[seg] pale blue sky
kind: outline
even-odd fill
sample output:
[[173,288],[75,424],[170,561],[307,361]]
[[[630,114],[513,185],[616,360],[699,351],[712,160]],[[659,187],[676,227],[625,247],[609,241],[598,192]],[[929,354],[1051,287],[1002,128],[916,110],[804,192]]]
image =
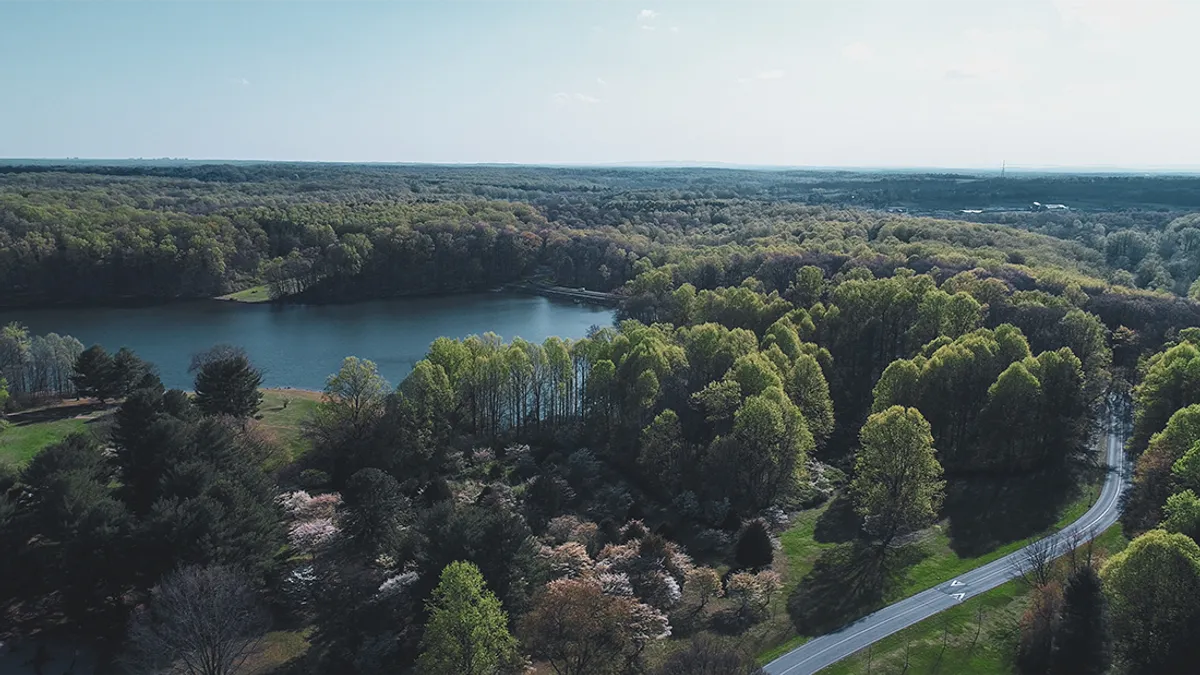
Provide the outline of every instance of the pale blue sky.
[[1167,166],[1200,164],[1200,51],[1194,47],[1200,0],[828,0],[692,2],[597,0],[389,2],[97,2],[0,2],[0,157],[141,157],[410,162],[594,163],[667,160],[820,166],[999,166]]

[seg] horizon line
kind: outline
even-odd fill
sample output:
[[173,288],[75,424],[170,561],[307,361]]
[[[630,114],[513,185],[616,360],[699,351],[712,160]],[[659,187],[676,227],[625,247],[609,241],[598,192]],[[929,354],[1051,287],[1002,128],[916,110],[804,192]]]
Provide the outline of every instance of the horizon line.
[[174,157],[162,156],[158,157],[0,157],[0,163],[12,165],[26,165],[56,163],[148,163],[171,162],[202,164],[311,164],[348,165],[472,167],[598,168],[718,168],[754,170],[861,171],[918,171],[947,172],[958,171],[981,172],[1023,171],[1196,173],[1200,171],[1200,164],[1125,165],[1115,164],[1014,164],[962,166],[946,165],[861,164],[825,165],[781,164],[691,160],[644,160],[597,162],[513,162],[491,161],[463,162],[359,160],[248,159]]

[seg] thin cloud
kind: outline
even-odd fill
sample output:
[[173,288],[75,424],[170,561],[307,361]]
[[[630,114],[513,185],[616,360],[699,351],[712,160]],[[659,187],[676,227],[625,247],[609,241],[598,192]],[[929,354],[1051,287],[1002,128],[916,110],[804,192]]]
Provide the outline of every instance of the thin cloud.
[[1064,24],[1081,26],[1092,31],[1102,33],[1123,33],[1157,23],[1170,18],[1176,8],[1176,3],[1165,0],[1054,0],[1054,4]]
[[644,9],[637,14],[637,22],[641,29],[649,31],[655,30],[657,26],[654,24],[654,20],[661,15],[656,10]]
[[601,99],[582,93],[555,92],[551,97],[554,102],[560,105],[575,103],[589,104],[588,105],[600,103]]
[[229,78],[229,81],[234,84],[242,86],[248,86],[252,83],[245,77],[235,77],[233,78]]
[[843,57],[851,61],[861,63],[871,60],[874,56],[874,51],[870,45],[860,41],[856,41],[843,47],[841,51]]
[[769,81],[783,79],[786,75],[786,71],[779,69],[768,69],[770,70],[759,71],[753,75],[739,78],[738,82],[747,83],[759,81]]
[[602,86],[608,86],[608,82],[603,78],[601,77],[597,77],[596,80],[597,84],[601,85]]
[[671,25],[670,30],[672,33],[676,33],[680,32],[680,30],[678,26],[672,26]]

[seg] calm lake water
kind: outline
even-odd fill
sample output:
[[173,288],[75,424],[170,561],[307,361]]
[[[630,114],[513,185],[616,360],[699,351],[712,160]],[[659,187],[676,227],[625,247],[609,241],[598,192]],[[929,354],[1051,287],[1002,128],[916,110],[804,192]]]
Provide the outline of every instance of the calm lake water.
[[20,320],[35,334],[56,333],[73,335],[86,346],[99,343],[112,353],[124,345],[157,366],[166,387],[191,389],[192,377],[186,372],[191,355],[221,342],[242,346],[264,373],[264,386],[321,389],[327,376],[337,370],[343,358],[351,355],[373,360],[393,387],[401,381],[437,336],[459,338],[491,331],[508,340],[517,337],[539,342],[550,336],[581,338],[592,325],[612,325],[613,309],[506,292],[467,295],[373,301],[344,305],[254,305],[215,301],[200,301],[139,308],[62,308],[0,311],[0,324]]

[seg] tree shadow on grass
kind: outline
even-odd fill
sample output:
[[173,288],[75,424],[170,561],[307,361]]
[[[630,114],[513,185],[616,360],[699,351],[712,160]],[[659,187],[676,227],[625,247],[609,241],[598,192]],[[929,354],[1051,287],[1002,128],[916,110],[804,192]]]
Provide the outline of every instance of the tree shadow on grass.
[[949,520],[950,546],[959,557],[973,557],[993,550],[1001,545],[1035,536],[1054,525],[1064,507],[1078,495],[1078,485],[1070,469],[1059,468],[1025,476],[1001,477],[977,477],[953,479],[947,483],[943,513]]
[[823,543],[843,543],[856,539],[862,529],[862,518],[855,512],[852,500],[847,495],[837,495],[830,503],[815,524],[814,533],[814,540]]
[[890,559],[881,558],[877,549],[858,540],[829,549],[821,554],[810,573],[806,575],[789,597],[787,603],[788,612],[799,633],[803,635],[819,635],[838,628],[882,606],[884,597],[893,577],[889,572],[893,565]]
[[112,408],[115,404],[86,400],[78,403],[70,403],[10,414],[7,419],[14,427],[18,427],[41,423],[58,421],[104,411]]

